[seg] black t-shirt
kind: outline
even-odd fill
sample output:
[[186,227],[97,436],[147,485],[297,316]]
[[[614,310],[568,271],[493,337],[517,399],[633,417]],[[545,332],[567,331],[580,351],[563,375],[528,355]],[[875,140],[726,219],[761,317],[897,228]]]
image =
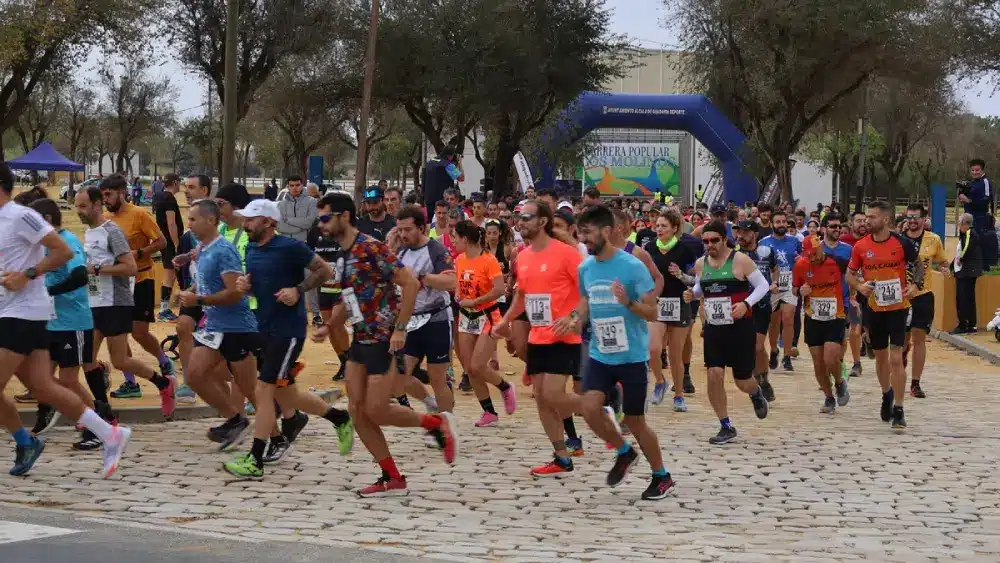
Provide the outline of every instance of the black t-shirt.
[[671,263],[676,264],[683,273],[687,273],[694,265],[697,259],[689,246],[678,240],[670,250],[665,253],[660,251],[655,239],[644,247],[651,257],[664,279],[664,286],[660,296],[674,298],[680,297],[688,287],[668,270]]
[[645,249],[648,244],[653,241],[657,238],[656,234],[654,230],[650,228],[643,228],[638,231],[636,235],[636,244],[641,247]]
[[184,232],[184,225],[179,206],[173,193],[164,190],[161,198],[155,203],[154,207],[155,219],[158,226],[165,237],[168,246],[173,246],[169,231],[166,213],[169,211],[174,211],[177,231],[179,238]]
[[758,238],[757,236],[758,241],[763,240],[764,238],[773,234],[773,227],[768,227],[760,226],[758,230]]
[[367,216],[360,220],[357,227],[359,231],[372,237],[382,242],[386,241],[387,234],[396,226],[396,219],[391,215],[386,213],[384,219],[377,222],[372,220]]

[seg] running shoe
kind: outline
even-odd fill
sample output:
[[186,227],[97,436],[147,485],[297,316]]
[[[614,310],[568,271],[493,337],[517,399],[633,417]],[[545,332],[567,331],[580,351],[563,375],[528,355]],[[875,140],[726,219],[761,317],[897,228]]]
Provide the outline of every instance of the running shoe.
[[13,476],[23,476],[29,472],[44,450],[45,442],[40,438],[36,437],[32,437],[32,444],[25,446],[16,446],[16,453],[14,465],[8,473]]
[[769,358],[769,369],[773,370],[777,369],[778,365],[778,351],[771,351]]
[[800,356],[800,352],[796,346],[793,346],[790,352],[792,358],[797,358]]
[[339,425],[335,425],[335,429],[338,441],[338,448],[340,455],[345,456],[352,452],[354,441],[354,426],[352,418],[347,420],[347,421]]
[[883,394],[880,412],[880,417],[883,422],[889,422],[891,417],[894,397],[894,390],[890,387],[889,391]]
[[160,311],[157,317],[157,321],[160,322],[171,323],[176,322],[177,316],[169,309],[165,309]]
[[684,397],[674,397],[673,402],[673,408],[674,412],[687,412],[688,408]]
[[651,404],[656,405],[660,405],[664,401],[668,386],[666,382],[656,382],[654,386],[653,394],[651,400]]
[[837,402],[838,406],[842,407],[847,405],[850,400],[850,395],[848,387],[848,379],[844,379],[840,384],[835,386],[836,390],[836,394]]
[[339,367],[337,372],[333,375],[332,380],[335,381],[344,381],[346,374],[346,362],[342,362]]
[[116,472],[121,459],[125,452],[131,437],[132,433],[131,429],[127,427],[119,427],[115,426],[112,435],[103,445],[103,478],[108,479]]
[[82,432],[81,439],[72,445],[72,449],[79,451],[92,451],[101,448],[103,444],[99,438],[88,429],[84,429]]
[[486,427],[490,427],[498,425],[499,421],[498,415],[488,412],[484,411],[481,418],[473,425],[478,428]]
[[606,480],[606,484],[611,487],[617,487],[628,475],[638,460],[639,456],[634,447],[629,449],[626,453],[617,455],[613,467],[609,470]]
[[435,397],[428,395],[422,400],[425,406],[426,412],[430,414],[435,414],[439,412],[439,407]]
[[824,399],[824,403],[820,410],[820,413],[828,414],[832,414],[835,412],[837,405],[837,400],[833,397],[828,397]]
[[762,393],[752,394],[751,393],[750,398],[754,408],[755,413],[758,419],[764,419],[768,416],[769,407],[768,402]]
[[247,400],[244,405],[244,412],[245,416],[254,416],[256,412],[256,408],[255,408],[254,404]]
[[567,477],[572,475],[574,470],[572,460],[562,461],[557,457],[549,463],[531,468],[530,473],[533,477],[540,478],[554,478],[558,479]]
[[383,472],[383,474],[373,485],[357,490],[357,494],[363,498],[385,497],[392,496],[407,496],[409,493],[405,476],[401,476],[397,479],[390,478],[387,473]]
[[571,438],[566,440],[566,446],[568,451],[572,457],[579,457],[584,455],[585,453],[582,442],[582,439],[578,438]]
[[166,377],[176,376],[176,368],[172,359],[167,358],[165,361],[159,364],[160,370],[162,374]]
[[794,371],[794,368],[792,364],[792,358],[789,356],[784,356],[782,360],[782,368],[786,371]]
[[130,382],[126,380],[122,382],[122,384],[117,389],[110,392],[110,396],[117,399],[142,398],[142,392],[141,388],[137,382]]
[[683,390],[685,394],[694,394],[696,391],[691,376],[688,374],[684,375]]
[[33,403],[37,402],[37,399],[33,397],[32,393],[29,391],[25,391],[25,392],[14,397],[16,402],[23,403]]
[[850,371],[850,377],[853,378],[861,376],[863,372],[863,368],[860,361],[855,361]]
[[223,463],[224,470],[237,477],[250,480],[259,480],[263,478],[263,468],[257,465],[251,453],[238,454],[233,460]]
[[314,315],[312,318],[312,323],[315,328],[319,328],[323,326],[325,324],[324,323],[321,316],[319,315]]
[[293,445],[283,436],[280,435],[270,438],[267,450],[262,458],[263,464],[273,464],[277,463],[283,459],[287,453],[291,451]]
[[765,398],[769,403],[775,401],[775,396],[773,388],[769,381],[769,374],[765,373],[761,373],[759,377],[758,381]]
[[165,389],[159,390],[161,401],[161,413],[166,418],[171,418],[176,407],[176,400],[175,393],[177,385],[177,379],[173,376],[165,376],[168,381],[168,385]]
[[670,474],[662,475],[653,475],[649,485],[641,496],[641,500],[660,500],[667,497],[673,489],[675,485]]
[[443,412],[438,415],[443,422],[439,428],[429,432],[436,440],[446,463],[453,464],[457,456],[459,448],[459,442],[457,432],[457,426],[454,415],[448,412]]
[[709,439],[709,443],[715,445],[723,445],[728,443],[737,437],[737,432],[735,428],[731,426],[727,427],[721,427],[717,435]]
[[916,398],[926,398],[926,395],[922,389],[919,380],[912,380],[911,382],[910,395]]
[[891,423],[892,429],[897,430],[901,430],[905,429],[907,425],[905,419],[904,414],[903,407],[899,406],[894,406],[892,410]]
[[288,438],[289,443],[294,443],[300,433],[309,422],[309,417],[307,414],[300,411],[296,411],[295,415],[288,419],[281,419],[281,427],[282,435]]
[[500,391],[504,402],[505,414],[511,415],[515,413],[517,408],[517,401],[515,384],[508,382],[508,387],[506,391]]
[[55,426],[60,418],[60,412],[47,405],[39,404],[37,411],[35,424],[31,431],[33,435],[38,436],[43,434]]
[[222,452],[227,452],[243,443],[250,433],[251,429],[250,421],[244,417],[240,417],[237,421],[231,424],[227,427],[222,435],[222,439],[218,450]]
[[181,384],[176,388],[175,396],[177,403],[184,405],[194,405],[197,400],[197,394],[186,384]]
[[463,373],[461,381],[459,385],[459,390],[462,392],[468,393],[472,391],[471,383],[469,379],[469,375],[467,373]]

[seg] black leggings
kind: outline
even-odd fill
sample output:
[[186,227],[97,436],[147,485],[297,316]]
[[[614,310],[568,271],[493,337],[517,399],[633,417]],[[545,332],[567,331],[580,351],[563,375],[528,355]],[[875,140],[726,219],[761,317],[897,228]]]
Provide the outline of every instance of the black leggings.
[[978,278],[974,277],[961,277],[956,279],[956,304],[959,327],[972,328],[976,326],[977,320],[977,316],[975,290],[976,283]]

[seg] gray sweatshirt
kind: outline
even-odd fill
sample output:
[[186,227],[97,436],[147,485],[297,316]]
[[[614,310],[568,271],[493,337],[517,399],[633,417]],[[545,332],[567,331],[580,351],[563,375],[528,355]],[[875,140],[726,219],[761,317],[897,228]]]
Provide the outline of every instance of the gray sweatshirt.
[[316,200],[303,192],[296,199],[290,195],[277,203],[282,219],[278,225],[278,231],[282,234],[301,241],[305,242],[309,231],[312,227],[317,217]]

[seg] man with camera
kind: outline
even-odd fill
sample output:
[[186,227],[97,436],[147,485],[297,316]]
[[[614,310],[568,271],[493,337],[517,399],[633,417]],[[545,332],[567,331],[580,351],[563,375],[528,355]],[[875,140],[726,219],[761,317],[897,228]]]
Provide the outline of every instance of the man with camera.
[[464,172],[462,168],[461,157],[454,146],[447,145],[438,156],[428,161],[425,165],[423,172],[422,184],[424,192],[424,199],[423,204],[426,209],[433,209],[437,202],[445,199],[445,190],[456,187],[456,182],[464,181]]
[[994,218],[992,212],[995,207],[995,194],[991,181],[986,177],[985,168],[985,162],[980,159],[974,159],[969,162],[971,181],[957,183],[959,193],[958,198],[963,205],[965,212],[971,214],[974,219],[974,229],[980,237],[982,250],[982,257],[984,270],[998,263],[998,246],[995,230]]

